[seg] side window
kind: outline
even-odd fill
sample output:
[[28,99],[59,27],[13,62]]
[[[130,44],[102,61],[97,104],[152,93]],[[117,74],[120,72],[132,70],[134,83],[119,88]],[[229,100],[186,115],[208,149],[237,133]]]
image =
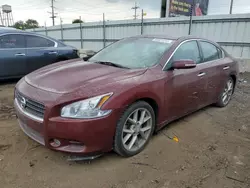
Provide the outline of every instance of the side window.
[[195,41],[190,41],[182,44],[176,51],[172,57],[170,61],[172,63],[173,61],[180,60],[188,59],[192,60],[197,63],[197,64],[201,62],[201,59],[197,42]]
[[10,34],[8,35],[0,36],[0,48],[25,48],[25,40],[23,35],[14,34]]
[[26,38],[27,45],[28,49],[30,47],[52,47],[54,46],[54,42],[50,40],[46,39],[42,37],[35,36],[29,35],[27,35]]
[[[203,54],[204,62],[211,61],[215,60],[220,58],[220,55],[218,50],[220,50],[217,47],[212,44],[208,42],[201,41],[200,43]],[[222,54],[221,55],[222,57]]]

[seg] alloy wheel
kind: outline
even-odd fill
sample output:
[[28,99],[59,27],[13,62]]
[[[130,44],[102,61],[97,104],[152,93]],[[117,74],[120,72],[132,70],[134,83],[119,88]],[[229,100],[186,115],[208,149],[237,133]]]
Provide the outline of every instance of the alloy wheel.
[[222,101],[224,105],[227,105],[229,102],[233,93],[233,90],[234,84],[232,79],[229,79],[226,84],[225,89],[224,87],[224,91],[222,95]]
[[133,152],[141,149],[145,144],[149,138],[150,137],[153,126],[152,116],[150,112],[145,108],[139,108],[132,112],[127,118],[123,127],[122,134],[122,143],[125,149],[131,152]]

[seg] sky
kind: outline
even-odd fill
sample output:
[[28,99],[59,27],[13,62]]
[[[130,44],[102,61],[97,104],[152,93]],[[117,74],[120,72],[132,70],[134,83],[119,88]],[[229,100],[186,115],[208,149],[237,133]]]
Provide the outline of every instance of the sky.
[[[60,22],[60,18],[62,18],[63,23],[71,23],[73,19],[76,19],[80,17],[86,22],[93,21],[101,21],[104,13],[107,20],[111,20],[132,19],[134,14],[134,10],[130,9],[135,5],[135,0],[55,0],[54,5],[57,18],[54,20],[57,26]],[[39,22],[40,25],[45,25],[45,21],[47,26],[53,25],[50,17],[51,15],[47,12],[51,12],[51,0],[8,0],[8,5],[12,6],[14,21],[22,20],[26,20],[30,18],[35,19]],[[160,13],[159,11],[161,4],[161,0],[137,0],[137,5],[141,8],[136,10],[140,16],[142,7],[147,14],[147,18],[159,17]],[[6,0],[0,0],[0,5],[2,5],[1,1],[2,2],[6,3]]]
[[[80,17],[86,22],[95,21],[102,21],[102,14],[105,13],[105,18],[108,20],[113,20],[132,19],[134,14],[134,10],[130,9],[135,5],[135,0],[55,0],[54,5],[57,18],[55,20],[56,25],[60,24],[60,17],[62,20],[63,24],[71,23],[73,19],[76,19]],[[12,6],[14,20],[15,22],[21,20],[25,21],[30,18],[34,19],[38,21],[40,26],[45,26],[43,25],[51,26],[52,24],[51,15],[47,12],[51,12],[51,0],[0,0],[0,5],[7,4]],[[141,8],[138,11],[138,15],[141,16],[141,9],[143,8],[146,13],[146,18],[160,18],[160,10],[161,0],[137,0],[137,5]],[[228,14],[230,5],[230,0],[209,0],[209,4],[208,11],[211,14]],[[234,4],[233,13],[250,13],[250,0],[234,0]]]

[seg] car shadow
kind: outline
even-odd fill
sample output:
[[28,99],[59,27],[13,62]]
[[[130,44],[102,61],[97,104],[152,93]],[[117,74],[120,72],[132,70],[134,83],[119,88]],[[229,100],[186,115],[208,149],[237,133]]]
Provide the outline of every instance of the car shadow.
[[[86,164],[91,165],[95,165],[103,163],[103,161],[116,161],[118,162],[123,159],[126,160],[126,158],[120,156],[113,151],[109,151],[111,152],[104,153],[98,157],[94,159],[90,160],[86,160],[72,161],[67,161],[72,164],[79,164],[83,165]],[[154,134],[152,139],[159,134],[172,128],[178,124],[184,121],[188,121],[184,119],[189,118],[193,116],[197,116],[198,115],[214,108],[214,109],[218,108],[210,104],[210,106],[205,107],[194,112],[186,115],[176,120],[170,122],[165,125],[159,130]]]
[[16,84],[21,78],[14,78],[16,79],[12,78],[14,79],[0,80],[0,86],[8,85],[12,84]]
[[[71,165],[96,165],[101,164],[105,161],[106,163],[110,161],[115,161],[119,162],[119,161],[124,158],[120,156],[113,151],[109,151],[111,152],[104,153],[97,157],[97,158],[86,160],[84,159],[76,161],[68,161],[67,159],[67,162]],[[125,157],[124,159],[126,159]]]
[[184,122],[182,121],[187,121],[186,118],[190,118],[194,116],[196,116],[200,114],[208,111],[209,110],[213,109],[217,109],[217,107],[213,105],[208,105],[210,106],[207,106],[196,111],[188,114],[182,117],[167,123],[160,129],[155,132],[155,134],[158,134],[165,130],[171,129],[172,128],[179,123]]

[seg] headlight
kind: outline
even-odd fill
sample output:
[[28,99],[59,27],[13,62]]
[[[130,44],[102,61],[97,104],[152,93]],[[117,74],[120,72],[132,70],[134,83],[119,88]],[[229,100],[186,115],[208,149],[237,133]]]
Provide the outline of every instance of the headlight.
[[61,113],[61,117],[74,118],[95,118],[104,116],[109,114],[112,110],[101,110],[101,106],[111,97],[113,93],[110,93],[106,94],[91,98],[73,103],[62,108]]

